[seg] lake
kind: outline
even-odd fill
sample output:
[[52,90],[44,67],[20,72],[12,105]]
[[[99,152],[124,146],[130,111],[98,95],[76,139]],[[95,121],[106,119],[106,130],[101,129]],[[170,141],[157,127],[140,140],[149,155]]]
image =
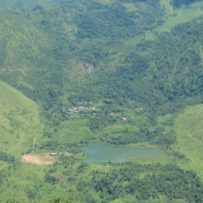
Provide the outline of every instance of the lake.
[[83,150],[87,155],[87,162],[91,163],[98,162],[110,162],[108,161],[115,162],[120,162],[129,160],[133,159],[136,160],[157,160],[162,159],[167,156],[166,155],[165,153],[160,147],[156,146],[148,146],[128,145],[121,146],[119,145],[114,145],[101,142],[93,141],[95,142],[91,142],[84,147],[83,146]]

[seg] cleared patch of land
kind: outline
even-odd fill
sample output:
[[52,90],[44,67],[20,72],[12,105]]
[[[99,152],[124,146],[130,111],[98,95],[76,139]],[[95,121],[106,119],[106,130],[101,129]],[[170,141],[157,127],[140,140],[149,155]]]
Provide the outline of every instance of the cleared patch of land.
[[50,165],[54,163],[54,159],[52,155],[51,157],[48,152],[47,154],[43,155],[30,154],[26,154],[22,156],[22,162],[29,164],[31,164],[41,166],[46,165]]

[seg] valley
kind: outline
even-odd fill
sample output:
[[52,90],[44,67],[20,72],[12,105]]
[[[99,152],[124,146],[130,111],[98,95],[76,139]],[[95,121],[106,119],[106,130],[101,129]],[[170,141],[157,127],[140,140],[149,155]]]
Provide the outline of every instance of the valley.
[[0,202],[5,203],[196,203],[203,203],[203,62],[203,2],[199,0],[79,0],[48,0],[27,1],[23,0],[9,1],[0,0],[0,192]]

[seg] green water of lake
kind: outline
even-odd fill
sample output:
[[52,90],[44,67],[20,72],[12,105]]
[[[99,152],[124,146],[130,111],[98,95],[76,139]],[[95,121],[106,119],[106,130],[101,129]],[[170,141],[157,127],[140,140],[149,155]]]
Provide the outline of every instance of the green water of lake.
[[109,162],[109,161],[113,162],[126,161],[129,159],[161,159],[165,157],[166,155],[165,153],[160,147],[156,146],[125,146],[115,145],[99,142],[90,142],[90,143],[86,145],[83,149],[83,150],[87,155],[87,162],[91,163],[98,162]]

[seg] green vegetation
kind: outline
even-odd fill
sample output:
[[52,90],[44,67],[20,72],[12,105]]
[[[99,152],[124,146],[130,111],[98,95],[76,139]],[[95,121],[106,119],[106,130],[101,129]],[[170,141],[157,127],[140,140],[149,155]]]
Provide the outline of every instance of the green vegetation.
[[1,151],[14,154],[19,156],[20,154],[24,152],[33,150],[33,140],[40,140],[42,135],[43,125],[40,120],[40,116],[39,109],[38,105],[18,91],[10,86],[1,81],[0,82],[0,124],[0,137],[1,141],[0,145]]
[[[0,202],[44,202],[86,202],[117,203],[121,202],[162,203],[190,203],[203,203],[202,133],[203,95],[203,2],[196,0],[84,0],[58,0],[54,1],[38,0],[0,0],[0,141]],[[83,150],[85,145],[93,141],[98,143],[102,141],[105,146],[113,144],[119,149],[123,147],[160,150],[164,155],[156,158],[150,156],[130,156],[128,162],[116,163],[87,163],[87,157]],[[55,162],[51,165],[30,165],[22,162],[22,154],[51,157]]]
[[[128,164],[127,166],[121,164],[116,167],[112,167],[107,171],[95,170],[88,174],[91,178],[90,177],[90,182],[85,180],[81,182],[79,186],[78,185],[80,191],[84,191],[85,195],[85,202],[91,201],[100,202],[112,202],[116,199],[120,199],[120,201],[131,202],[145,202],[151,198],[151,202],[159,202],[162,196],[168,199],[181,199],[187,202],[201,202],[203,197],[202,196],[202,186],[200,182],[197,177],[193,174],[187,171],[183,171],[175,166],[145,165]],[[199,185],[192,184],[195,178]],[[95,196],[92,190],[97,192],[99,196]],[[188,180],[191,184],[189,188],[188,187]],[[128,194],[128,196],[124,195]]]
[[193,106],[188,108],[180,114],[178,116],[176,120],[175,127],[177,138],[177,144],[174,149],[184,154],[188,159],[187,163],[184,163],[184,167],[197,171],[200,176],[201,174],[201,179],[203,176],[203,165],[202,161],[203,147],[203,118],[202,120],[203,112],[203,105],[196,105],[198,106]]

